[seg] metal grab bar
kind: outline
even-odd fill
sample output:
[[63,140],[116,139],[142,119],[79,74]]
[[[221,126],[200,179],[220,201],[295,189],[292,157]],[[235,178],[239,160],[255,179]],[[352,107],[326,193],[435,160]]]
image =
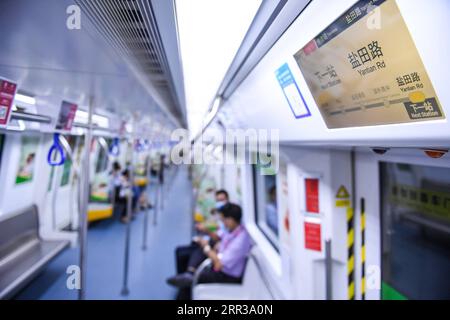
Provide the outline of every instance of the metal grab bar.
[[[268,280],[265,276],[262,268],[258,260],[252,252],[248,256],[246,264],[246,269],[248,266],[248,264],[250,260],[254,260],[253,261],[264,284],[268,291],[271,298],[271,299],[275,299],[275,296]],[[192,296],[193,298],[193,291],[195,286],[197,285],[200,278],[201,274],[204,270],[212,265],[212,260],[208,258],[201,263],[194,274],[191,290]],[[244,269],[244,273],[245,275],[245,271]]]
[[192,292],[192,297],[194,288],[198,283],[201,273],[207,268],[211,266],[212,266],[212,260],[209,258],[208,258],[202,262],[196,270],[193,277],[193,280],[191,288]]

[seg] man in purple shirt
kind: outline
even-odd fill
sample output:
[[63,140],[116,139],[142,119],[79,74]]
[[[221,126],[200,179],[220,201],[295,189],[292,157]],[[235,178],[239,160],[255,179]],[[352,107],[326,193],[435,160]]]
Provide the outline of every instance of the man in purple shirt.
[[245,228],[241,223],[242,213],[240,206],[230,203],[221,208],[222,220],[228,232],[224,234],[219,243],[213,249],[205,242],[200,243],[205,254],[212,260],[213,264],[212,268],[203,271],[199,279],[199,283],[209,283],[213,282],[226,283],[237,283],[241,282],[241,278],[244,270],[247,258],[251,248],[251,240]]
[[[201,274],[199,279],[199,283],[237,283],[241,282],[242,275],[244,270],[247,258],[251,248],[251,240],[245,228],[241,223],[242,213],[240,206],[228,203],[219,210],[224,225],[227,231],[222,234],[219,242],[212,248],[207,240],[202,239],[197,242],[206,256],[212,260],[212,267],[204,270]],[[186,272],[169,279],[169,283],[181,288],[189,287],[192,283],[192,273]]]

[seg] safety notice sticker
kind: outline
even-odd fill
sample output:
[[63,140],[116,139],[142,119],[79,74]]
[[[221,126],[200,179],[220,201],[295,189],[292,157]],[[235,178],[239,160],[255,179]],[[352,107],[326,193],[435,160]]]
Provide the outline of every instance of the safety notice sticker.
[[281,87],[289,105],[293,113],[296,118],[301,118],[306,117],[311,115],[306,103],[302,95],[292,74],[287,63],[282,66],[276,71],[276,76],[279,83]]
[[401,123],[441,119],[445,118],[441,105],[403,18],[394,0],[360,0],[316,37],[294,55],[328,128],[338,128]]
[[335,197],[336,197],[336,201],[335,203],[336,207],[349,207],[350,205],[350,195],[345,186],[341,185],[338,190]]

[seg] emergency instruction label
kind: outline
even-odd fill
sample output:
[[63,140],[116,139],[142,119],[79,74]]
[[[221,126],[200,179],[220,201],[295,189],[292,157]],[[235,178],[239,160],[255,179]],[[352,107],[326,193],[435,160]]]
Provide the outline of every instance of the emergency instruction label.
[[337,128],[378,125],[444,119],[445,116],[428,75],[395,0],[360,0],[293,56],[301,71],[328,128]]

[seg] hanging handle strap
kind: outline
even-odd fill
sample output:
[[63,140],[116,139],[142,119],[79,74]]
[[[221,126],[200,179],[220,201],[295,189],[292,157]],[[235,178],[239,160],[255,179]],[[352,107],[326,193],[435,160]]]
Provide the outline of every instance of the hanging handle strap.
[[119,145],[119,138],[114,138],[113,142],[110,147],[109,150],[110,155],[114,156],[118,156],[120,152]]
[[140,139],[137,139],[135,142],[135,149],[137,153],[138,151],[138,153],[143,151],[143,145]]
[[[55,132],[53,139],[53,144],[50,148],[49,153],[48,151],[47,161],[50,166],[59,166],[64,164],[65,160],[65,156],[64,151],[59,141],[59,134]],[[60,157],[59,161],[52,160],[58,158],[58,153]]]

